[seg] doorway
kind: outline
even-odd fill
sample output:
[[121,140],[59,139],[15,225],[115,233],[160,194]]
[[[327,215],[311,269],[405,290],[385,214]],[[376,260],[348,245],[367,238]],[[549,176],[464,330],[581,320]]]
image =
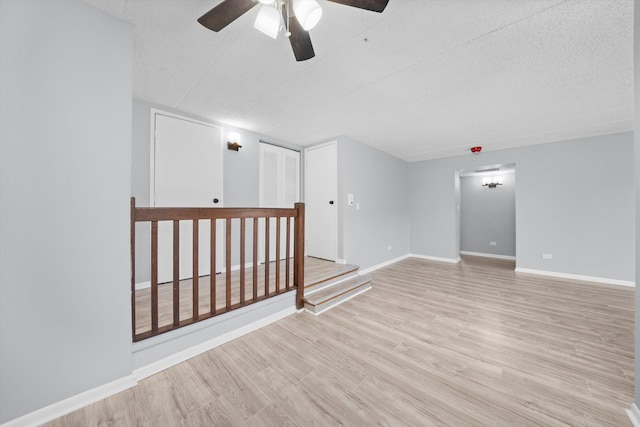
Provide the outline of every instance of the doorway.
[[461,171],[459,175],[460,189],[460,254],[511,260],[516,260],[515,193],[516,182],[515,177],[515,164],[491,165]]
[[337,192],[337,143],[335,141],[305,149],[305,223],[306,255],[333,261],[337,260],[337,233],[338,229]]
[[[273,208],[293,208],[295,203],[300,201],[300,152],[298,151],[260,141],[259,150],[259,201],[260,207]],[[269,253],[269,261],[276,261],[276,225],[270,222]],[[265,220],[260,217],[259,224],[260,229],[259,236],[259,262],[265,262],[265,233],[261,230],[265,230]],[[280,237],[280,248],[286,248],[286,233],[282,233]],[[281,218],[281,229],[286,230],[286,218]],[[290,249],[294,244],[294,237],[292,232],[290,238]],[[281,250],[280,259],[286,259],[286,252]],[[274,222],[275,218],[270,220]]]

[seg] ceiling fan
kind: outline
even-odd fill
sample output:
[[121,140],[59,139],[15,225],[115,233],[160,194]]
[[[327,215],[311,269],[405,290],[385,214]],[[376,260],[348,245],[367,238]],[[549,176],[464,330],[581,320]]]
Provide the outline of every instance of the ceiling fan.
[[[315,55],[308,31],[316,25],[322,14],[322,10],[316,0],[256,0],[225,0],[199,18],[198,22],[208,29],[217,32],[221,30],[255,6],[259,1],[262,5],[255,22],[254,27],[273,38],[277,38],[281,28],[284,28],[285,34],[289,39],[297,61],[303,61],[311,58]],[[385,8],[389,0],[326,0],[336,3],[381,13]]]

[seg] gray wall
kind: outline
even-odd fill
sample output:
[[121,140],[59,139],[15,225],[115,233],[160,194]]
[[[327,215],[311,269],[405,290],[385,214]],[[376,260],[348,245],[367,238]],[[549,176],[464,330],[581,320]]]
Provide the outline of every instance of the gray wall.
[[[455,184],[456,170],[477,168],[483,165],[517,163],[518,185],[516,204],[517,267],[562,273],[629,281],[635,281],[634,240],[635,220],[634,214],[633,133],[628,132],[519,148],[419,162],[410,164],[410,190],[411,252],[415,254],[455,259],[458,255]],[[553,254],[552,260],[542,259],[541,253]]]
[[[339,236],[339,256],[348,262],[359,266],[364,269],[407,254],[409,250],[408,183],[408,163],[380,151],[346,138],[339,138],[338,143],[338,165],[339,223],[341,223],[341,236]],[[358,211],[355,205],[347,206],[347,193],[354,193],[355,202],[361,204]]]
[[[516,240],[515,231],[515,173],[502,173],[503,185],[492,188],[482,186],[484,176],[460,176],[460,191],[461,195],[460,212],[460,226],[461,230],[460,247],[461,251],[508,256],[515,256],[515,244]],[[491,241],[496,242],[495,246],[490,245]]]
[[132,362],[130,313],[129,218],[132,67],[133,38],[129,25],[80,1],[74,0],[1,0],[0,5],[0,89],[0,298],[0,423],[4,422],[85,391],[130,375]]
[[[636,227],[635,231],[636,245],[635,259],[636,271],[636,284],[640,284],[640,132],[636,131],[634,137],[635,194],[635,223]],[[635,118],[636,128],[640,121],[640,0],[635,0],[634,5],[634,80]],[[635,403],[640,408],[640,293],[636,289],[635,296]]]
[[463,169],[455,162],[448,159],[425,162],[409,163],[409,214],[411,238],[410,243],[410,253],[454,260],[459,256],[459,214],[458,207],[460,202],[459,191],[459,180],[456,168]]
[[[223,125],[214,121],[167,107],[153,104],[134,98],[133,105],[133,131],[131,192],[136,198],[136,205],[141,206],[150,206],[150,133],[151,109],[154,108],[221,127],[223,131],[223,142],[226,148],[226,134],[230,131],[237,131],[241,136],[241,147],[238,152],[224,149],[223,162],[223,202],[225,207],[257,207],[259,203],[259,143],[261,139],[273,143],[300,151],[301,147],[273,139],[263,135],[240,129]],[[136,238],[139,243],[136,247],[136,282],[144,282],[149,280],[150,274],[150,259],[149,246],[144,243],[149,241],[149,226],[145,224],[138,224],[136,228]],[[239,236],[234,233],[231,247],[238,248]],[[239,261],[239,255],[234,251],[232,262],[235,266]],[[250,223],[247,232],[247,236],[251,237],[252,227]],[[252,260],[250,250],[247,254],[247,263]]]

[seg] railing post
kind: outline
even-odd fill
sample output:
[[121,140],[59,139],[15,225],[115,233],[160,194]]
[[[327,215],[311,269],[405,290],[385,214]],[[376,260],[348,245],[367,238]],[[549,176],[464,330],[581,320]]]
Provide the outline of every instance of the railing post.
[[304,245],[305,239],[304,235],[305,223],[305,207],[304,203],[295,203],[295,208],[297,212],[295,223],[294,236],[295,243],[294,252],[294,283],[296,287],[296,305],[298,309],[302,309],[304,306]]
[[131,262],[130,270],[131,272],[131,309],[132,331],[132,336],[135,340],[136,331],[135,294],[135,234],[136,216],[135,197],[130,197],[130,240]]

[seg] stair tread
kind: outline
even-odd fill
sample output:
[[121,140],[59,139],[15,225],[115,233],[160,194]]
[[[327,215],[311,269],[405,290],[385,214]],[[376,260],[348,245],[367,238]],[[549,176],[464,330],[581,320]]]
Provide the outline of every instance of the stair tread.
[[311,279],[305,281],[305,289],[324,283],[328,281],[348,274],[359,270],[359,266],[350,264],[343,264],[341,268],[337,268],[330,273],[320,277],[315,277]]
[[305,302],[312,305],[318,305],[329,300],[333,299],[350,291],[361,287],[371,282],[371,278],[367,276],[358,276],[354,278],[344,281],[304,298]]

